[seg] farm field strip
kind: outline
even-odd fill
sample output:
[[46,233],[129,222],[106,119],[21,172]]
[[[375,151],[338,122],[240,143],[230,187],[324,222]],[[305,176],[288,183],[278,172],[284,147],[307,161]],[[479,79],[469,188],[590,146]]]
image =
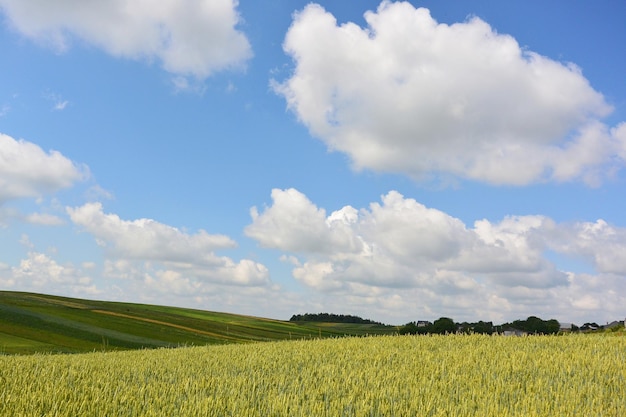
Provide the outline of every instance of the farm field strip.
[[623,336],[591,335],[512,337],[474,335],[473,336],[391,336],[290,341],[119,352],[98,352],[68,355],[0,356],[0,415],[25,416],[162,416],[459,416],[596,416],[623,417],[626,413],[626,341]]
[[214,337],[222,337],[229,340],[229,337],[221,335],[216,333],[189,327],[177,324],[165,322],[161,320],[140,317],[122,313],[102,310],[93,309],[94,314],[95,313],[108,315],[146,322],[179,329],[190,332]]
[[77,299],[40,294],[0,291],[0,332],[14,337],[0,337],[0,353],[63,352],[67,353],[90,352],[97,350],[121,350],[233,343],[245,343],[257,341],[287,340],[362,334],[366,332],[377,334],[390,334],[397,330],[391,326],[380,326],[376,328],[344,327],[340,324],[298,323],[231,314],[173,307]]

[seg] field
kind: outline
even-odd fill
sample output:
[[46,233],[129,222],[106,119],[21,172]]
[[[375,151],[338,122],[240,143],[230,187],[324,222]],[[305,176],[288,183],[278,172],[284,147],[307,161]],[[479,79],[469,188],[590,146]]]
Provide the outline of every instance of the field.
[[626,415],[626,337],[605,335],[586,335],[513,337],[472,335],[430,336],[388,336],[290,341],[179,348],[63,355],[0,356],[0,415],[13,416],[374,416],[589,416],[622,417]]
[[97,301],[28,293],[0,291],[0,354],[23,354],[49,352],[60,353],[71,353],[141,349],[151,348],[241,343],[260,341],[291,340],[374,334],[392,334],[398,330],[392,326],[327,323],[297,323],[231,314],[163,306]]

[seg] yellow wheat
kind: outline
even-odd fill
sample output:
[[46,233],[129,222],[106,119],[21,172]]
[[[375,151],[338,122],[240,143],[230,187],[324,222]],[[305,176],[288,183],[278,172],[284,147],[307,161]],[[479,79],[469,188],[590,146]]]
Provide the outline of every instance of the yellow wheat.
[[588,335],[515,337],[454,335],[450,336],[403,336],[279,342],[239,345],[68,355],[0,356],[0,416],[14,416],[345,416],[599,416],[622,417],[626,415],[626,337]]

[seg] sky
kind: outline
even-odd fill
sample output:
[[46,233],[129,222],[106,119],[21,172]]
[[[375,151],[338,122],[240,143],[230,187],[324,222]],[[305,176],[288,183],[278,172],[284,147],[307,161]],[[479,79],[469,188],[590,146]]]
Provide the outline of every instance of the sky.
[[307,312],[351,314],[393,325],[448,316],[458,322],[483,320],[501,323],[531,316],[576,323],[604,323],[626,317],[626,3],[619,1],[391,1],[209,0],[116,0],[107,2],[19,0],[0,0],[0,290],[27,291],[83,298],[178,306],[280,319]]

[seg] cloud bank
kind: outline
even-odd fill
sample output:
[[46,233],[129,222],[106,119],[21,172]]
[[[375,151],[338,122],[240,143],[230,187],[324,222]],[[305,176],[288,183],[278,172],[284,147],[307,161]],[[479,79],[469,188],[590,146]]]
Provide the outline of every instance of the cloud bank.
[[45,152],[36,144],[23,140],[17,140],[7,135],[0,133],[0,205],[9,200],[27,197],[38,197],[45,194],[51,194],[61,189],[70,187],[89,176],[89,170],[84,166],[79,166],[57,151]]
[[133,59],[158,60],[166,71],[183,76],[193,76],[202,80],[218,70],[242,66],[252,55],[251,48],[246,36],[236,28],[240,21],[236,0],[161,0],[157,2],[146,0],[77,1],[65,0],[50,2],[38,0],[0,0],[0,7],[13,27],[24,36],[51,46],[59,52],[67,50],[72,42],[79,41],[102,49],[113,56]]
[[19,265],[11,268],[7,267],[3,268],[0,263],[0,283],[4,287],[12,287],[17,284],[22,288],[26,288],[32,291],[57,292],[62,294],[67,291],[75,295],[95,295],[101,293],[94,284],[93,279],[83,271],[70,263],[66,264],[60,264],[48,255],[34,251],[30,251],[25,259],[21,260]]
[[438,23],[425,8],[416,9],[409,3],[383,1],[376,12],[365,13],[366,29],[349,22],[339,26],[334,16],[312,3],[296,15],[282,46],[296,64],[292,76],[283,82],[273,82],[274,90],[287,100],[288,106],[307,127],[331,149],[348,154],[355,168],[405,174],[419,180],[446,176],[499,184],[525,185],[536,182],[581,180],[595,186],[624,165],[626,144],[624,124],[612,129],[599,121],[613,110],[602,95],[593,89],[576,65],[557,62],[521,47],[513,37],[498,33],[478,17],[451,25]]
[[[428,316],[457,313],[456,318],[502,320],[533,314],[553,315],[576,309],[576,314],[604,311],[619,316],[626,297],[614,291],[608,294],[600,282],[612,283],[605,288],[626,288],[626,264],[618,254],[626,252],[626,229],[611,226],[601,220],[594,223],[558,224],[544,216],[509,216],[498,222],[478,220],[471,226],[441,211],[427,207],[394,191],[382,196],[381,202],[375,202],[362,209],[347,206],[328,214],[295,189],[272,190],[273,204],[260,213],[256,207],[251,210],[252,222],[244,231],[263,247],[285,251],[284,260],[293,264],[293,277],[319,294],[343,296],[382,314],[411,311],[418,315]],[[550,260],[550,253],[586,259],[596,271],[596,275],[569,272]]]
[[205,290],[205,284],[213,284],[243,286],[264,286],[270,283],[268,269],[262,264],[246,259],[236,262],[227,257],[216,255],[214,251],[232,248],[236,246],[233,240],[223,235],[212,235],[203,230],[191,235],[178,229],[150,219],[122,220],[117,215],[104,213],[101,203],[89,203],[80,207],[66,208],[72,222],[83,230],[93,235],[99,245],[104,248],[107,259],[105,271],[108,276],[115,278],[131,278],[144,281],[147,287],[161,287],[189,295],[195,295]]

